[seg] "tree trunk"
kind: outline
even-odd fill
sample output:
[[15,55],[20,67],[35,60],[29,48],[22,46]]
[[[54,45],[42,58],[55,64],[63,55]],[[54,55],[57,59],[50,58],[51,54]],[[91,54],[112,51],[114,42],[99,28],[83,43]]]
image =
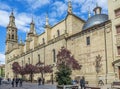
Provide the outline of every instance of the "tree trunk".
[[41,72],[41,77],[43,80],[43,72]]

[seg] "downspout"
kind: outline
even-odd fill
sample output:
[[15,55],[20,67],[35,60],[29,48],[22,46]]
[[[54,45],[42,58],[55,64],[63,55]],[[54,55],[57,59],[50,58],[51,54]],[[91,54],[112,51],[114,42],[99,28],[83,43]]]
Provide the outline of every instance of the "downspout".
[[106,43],[107,45],[106,38],[106,33],[105,29],[106,31],[105,27],[105,23],[104,25],[104,35],[105,47],[105,53],[106,65],[106,76],[105,77],[106,83],[107,85],[107,80],[108,68],[108,64],[107,61],[108,63],[107,54],[107,47]]

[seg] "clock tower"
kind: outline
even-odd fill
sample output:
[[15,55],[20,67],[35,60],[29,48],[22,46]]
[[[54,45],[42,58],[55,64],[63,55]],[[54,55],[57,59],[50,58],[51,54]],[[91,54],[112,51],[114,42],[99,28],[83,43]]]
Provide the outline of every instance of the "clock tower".
[[15,23],[15,19],[13,11],[12,11],[10,16],[9,17],[9,23],[7,27],[6,41],[6,52],[8,52],[17,47],[18,43],[17,29]]

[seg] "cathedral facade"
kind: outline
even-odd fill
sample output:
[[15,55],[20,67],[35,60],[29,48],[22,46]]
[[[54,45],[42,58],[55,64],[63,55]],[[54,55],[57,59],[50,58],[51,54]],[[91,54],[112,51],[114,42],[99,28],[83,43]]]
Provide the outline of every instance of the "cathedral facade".
[[[64,20],[60,21],[60,22],[53,26],[49,26],[49,19],[47,15],[46,17],[45,32],[41,34],[40,35],[36,34],[35,28],[35,24],[33,20],[30,24],[30,29],[28,33],[27,34],[25,43],[22,42],[22,40],[18,43],[17,28],[15,24],[15,18],[13,12],[11,14],[9,23],[7,27],[6,43],[5,64],[5,77],[8,78],[13,78],[14,74],[12,70],[12,66],[13,62],[19,62],[19,64],[23,66],[27,63],[29,63],[35,65],[40,59],[40,61],[45,63],[45,65],[53,65],[53,73],[55,73],[56,67],[57,58],[56,56],[58,52],[63,46],[69,50],[71,51],[71,52],[77,60],[82,67],[80,70],[74,71],[72,72],[72,76],[71,76],[73,79],[77,77],[84,76],[86,80],[90,82],[91,83],[95,83],[98,77],[102,78],[103,82],[106,83],[110,83],[114,80],[119,80],[120,78],[120,34],[119,36],[120,30],[120,1],[118,0],[108,0],[108,15],[101,13],[102,8],[98,6],[96,6],[93,10],[95,14],[93,16],[89,16],[88,20],[86,21],[80,18],[73,13],[72,10],[73,9],[70,1],[68,2],[68,6],[67,15]],[[48,81],[50,78],[50,74],[45,74],[44,76]],[[37,80],[39,74],[36,74],[36,76],[34,76],[34,80]],[[99,64],[99,66],[97,66],[97,59],[100,59]],[[98,73],[96,72],[99,71]]]

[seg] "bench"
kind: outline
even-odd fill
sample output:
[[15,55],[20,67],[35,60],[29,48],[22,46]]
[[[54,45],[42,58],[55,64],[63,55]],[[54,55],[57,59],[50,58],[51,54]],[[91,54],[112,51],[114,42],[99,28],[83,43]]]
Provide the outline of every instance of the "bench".
[[99,87],[86,87],[86,89],[102,89]]
[[111,84],[111,88],[120,88],[120,82],[114,82]]

